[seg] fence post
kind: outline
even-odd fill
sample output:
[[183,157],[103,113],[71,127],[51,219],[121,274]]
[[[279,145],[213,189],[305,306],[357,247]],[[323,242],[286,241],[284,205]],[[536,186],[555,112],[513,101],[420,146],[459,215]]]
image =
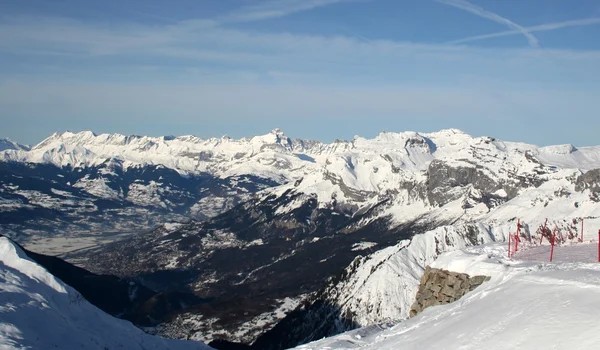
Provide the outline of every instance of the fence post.
[[584,218],[582,218],[581,223],[581,236],[580,240],[582,244],[584,241]]
[[515,254],[518,250],[518,246],[520,241],[520,219],[518,219],[517,228],[517,232],[515,234]]
[[600,229],[598,232],[598,262],[600,262]]
[[[512,235],[513,234],[509,233],[508,240],[508,258],[511,258],[511,246],[512,242],[511,241]],[[599,232],[599,238],[600,236],[600,230]]]
[[556,231],[556,227],[551,237],[551,248],[550,261],[551,263],[553,259],[553,255],[555,243]]
[[542,243],[545,232],[546,227],[548,219],[546,218],[543,229],[540,240],[540,246]]

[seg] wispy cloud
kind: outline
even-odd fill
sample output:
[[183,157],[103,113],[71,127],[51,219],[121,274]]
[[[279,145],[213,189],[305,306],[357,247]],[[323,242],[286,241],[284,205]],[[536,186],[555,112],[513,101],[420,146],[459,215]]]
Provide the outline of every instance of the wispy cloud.
[[281,17],[303,11],[307,11],[316,8],[330,5],[350,0],[272,0],[242,7],[231,13],[220,18],[221,21],[226,22],[247,22],[263,20]]
[[526,37],[530,46],[536,48],[540,46],[537,38],[526,28],[516,23],[509,19],[492,12],[488,11],[465,0],[436,0],[437,2],[463,10],[483,18],[485,18],[500,24],[503,24]]
[[[357,74],[375,72],[384,75],[402,71],[397,69],[404,64],[417,68],[426,67],[425,62],[444,62],[440,66],[455,71],[451,66],[474,59],[480,64],[490,61],[497,62],[499,57],[518,57],[526,60],[534,53],[529,50],[480,48],[466,47],[443,44],[424,44],[386,40],[366,41],[351,37],[281,33],[250,32],[216,25],[208,20],[183,21],[175,24],[163,25],[152,25],[87,22],[61,18],[16,17],[0,21],[0,52],[33,56],[61,55],[93,58],[107,56],[151,59],[168,58],[182,63],[182,67],[212,61],[221,65],[239,65],[238,69],[250,69],[259,67],[268,71],[289,71],[297,68],[302,71],[339,71],[350,69]],[[598,51],[544,50],[536,53],[539,56],[566,59],[580,58],[586,60],[599,59]],[[559,27],[549,24],[536,30]],[[440,68],[439,74],[449,74],[444,69]]]
[[[600,24],[600,18],[588,18],[586,19],[581,19],[561,22],[551,23],[528,27],[524,28],[530,33],[535,32],[550,31],[569,27],[582,26],[586,26],[591,25]],[[456,44],[487,39],[521,34],[522,32],[519,30],[511,30],[494,33],[474,36],[467,37],[462,39],[455,40],[448,43],[450,44]]]
[[[166,129],[178,124],[186,134],[191,126],[223,124],[228,133],[233,126],[242,129],[272,126],[299,121],[297,125],[308,131],[370,126],[374,128],[418,129],[478,125],[484,117],[503,126],[508,118],[519,119],[517,130],[529,131],[521,122],[534,114],[557,120],[572,120],[563,116],[590,116],[584,131],[597,124],[591,112],[599,109],[600,73],[596,68],[600,59],[600,51],[478,47],[442,44],[425,44],[388,40],[364,41],[352,36],[314,35],[244,30],[212,20],[190,20],[167,24],[86,21],[52,17],[0,17],[0,54],[14,53],[27,64],[47,63],[49,54],[61,54],[50,59],[57,71],[23,70],[21,61],[0,66],[0,123],[11,126],[17,119],[22,128],[47,121],[47,129],[118,125],[153,126],[162,133],[179,133]],[[575,24],[561,23],[533,27],[539,30],[550,30]]]

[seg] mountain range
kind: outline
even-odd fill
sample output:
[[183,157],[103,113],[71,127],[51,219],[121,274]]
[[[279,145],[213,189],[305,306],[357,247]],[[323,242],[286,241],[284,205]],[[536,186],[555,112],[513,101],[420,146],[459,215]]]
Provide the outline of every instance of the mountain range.
[[600,216],[600,147],[541,146],[501,141],[491,137],[473,137],[455,128],[432,133],[383,133],[372,139],[357,137],[349,141],[323,142],[291,139],[277,129],[268,134],[235,141],[227,137],[202,140],[192,136],[158,138],[89,133],[57,133],[32,148],[13,148],[0,152],[0,229],[32,250],[55,253],[92,271],[132,279],[155,291],[192,293],[200,301],[158,314],[148,331],[165,336],[209,342],[219,339],[247,344],[262,350],[290,347],[361,326],[405,320],[424,268],[443,252],[480,244],[505,240],[520,221],[523,239],[538,237],[555,225],[565,241],[581,239],[580,220],[596,225]]

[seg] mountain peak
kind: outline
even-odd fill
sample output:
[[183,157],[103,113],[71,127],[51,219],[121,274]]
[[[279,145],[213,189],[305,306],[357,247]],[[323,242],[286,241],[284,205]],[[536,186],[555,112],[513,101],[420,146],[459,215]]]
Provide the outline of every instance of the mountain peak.
[[440,130],[440,133],[457,134],[467,134],[467,133],[459,129],[455,128],[447,128],[449,129],[444,129]]
[[9,150],[29,150],[30,147],[28,146],[17,143],[8,138],[3,138],[5,139],[0,139],[0,151]]
[[271,131],[271,135],[272,134],[280,136],[284,136],[284,132],[280,129],[279,128],[275,128]]
[[272,144],[270,145],[276,144],[282,146],[286,149],[291,150],[291,141],[284,133],[281,129],[275,127],[272,131],[265,135],[256,136],[251,139],[251,143],[268,144]]

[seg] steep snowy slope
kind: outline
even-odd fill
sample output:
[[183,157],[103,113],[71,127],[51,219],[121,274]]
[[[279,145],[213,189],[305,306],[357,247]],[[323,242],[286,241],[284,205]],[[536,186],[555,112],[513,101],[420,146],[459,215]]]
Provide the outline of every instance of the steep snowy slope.
[[507,260],[504,246],[483,246],[443,255],[431,266],[472,275],[489,275],[492,279],[452,304],[432,307],[415,317],[390,328],[374,326],[356,330],[331,338],[300,346],[299,349],[449,349],[594,349],[600,340],[596,327],[597,294],[600,289],[600,264],[566,263],[549,264],[534,262]]
[[330,282],[328,286],[310,298],[309,302],[291,314],[273,329],[257,340],[257,348],[276,349],[289,347],[356,328],[406,319],[416,294],[421,276],[426,266],[432,263],[442,253],[480,244],[497,241],[505,241],[508,234],[516,232],[517,218],[521,221],[521,239],[538,243],[544,223],[548,218],[547,233],[556,227],[559,242],[577,242],[581,234],[581,218],[585,220],[584,234],[588,239],[596,236],[596,228],[600,227],[600,206],[596,200],[593,191],[585,190],[579,193],[576,189],[586,176],[581,176],[570,182],[557,173],[555,178],[538,187],[525,190],[520,195],[488,212],[467,212],[450,226],[441,226],[429,232],[416,235],[410,240],[357,259],[348,267],[340,278]]
[[63,283],[31,260],[7,238],[0,236],[0,349],[73,349],[77,348],[96,349],[210,349],[200,342],[168,340],[146,334],[128,322],[111,317],[90,304],[71,288]]

